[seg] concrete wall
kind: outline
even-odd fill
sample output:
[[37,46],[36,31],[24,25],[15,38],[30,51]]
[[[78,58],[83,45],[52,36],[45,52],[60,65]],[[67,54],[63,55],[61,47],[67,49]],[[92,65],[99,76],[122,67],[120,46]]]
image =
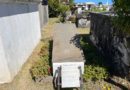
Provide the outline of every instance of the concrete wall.
[[30,55],[35,47],[38,43],[41,37],[40,26],[40,21],[39,17],[38,4],[36,3],[0,3],[0,83],[3,83],[10,82],[18,72],[21,68],[24,63],[25,63],[27,59]]
[[124,36],[120,31],[121,30],[117,30],[112,23],[111,17],[109,15],[105,15],[101,14],[91,13],[91,39],[92,41],[102,53],[106,58],[106,62],[110,68],[110,70],[111,70],[113,74],[119,75],[123,77],[129,76],[130,66],[130,46],[129,48],[128,44],[130,41],[130,39]]
[[46,25],[49,19],[48,9],[48,5],[45,5],[39,4],[39,11],[40,19],[40,23],[41,29]]
[[0,3],[28,3],[26,2],[33,3],[31,2],[39,3],[42,1],[40,0],[0,0]]

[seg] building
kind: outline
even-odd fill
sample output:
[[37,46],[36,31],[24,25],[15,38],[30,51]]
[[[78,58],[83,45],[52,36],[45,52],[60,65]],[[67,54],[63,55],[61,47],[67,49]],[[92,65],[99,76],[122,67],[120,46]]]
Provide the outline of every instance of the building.
[[90,10],[94,7],[96,7],[96,4],[93,2],[87,2],[85,3],[76,3],[75,6],[77,8],[77,12],[80,14],[81,13],[85,10]]
[[85,10],[92,10],[90,9],[96,6],[97,5],[93,2],[87,2],[83,5],[85,6]]

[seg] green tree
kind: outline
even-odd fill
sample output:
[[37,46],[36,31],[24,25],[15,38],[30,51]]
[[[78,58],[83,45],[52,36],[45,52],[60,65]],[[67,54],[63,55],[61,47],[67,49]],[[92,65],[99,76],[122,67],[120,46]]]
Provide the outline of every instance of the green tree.
[[69,0],[69,6],[71,10],[75,9],[73,8],[74,4],[74,0]]
[[56,17],[65,12],[68,10],[69,10],[69,6],[63,4],[58,1],[60,0],[48,0],[49,12],[49,16],[52,17]]
[[70,9],[69,6],[63,5],[65,4],[60,4],[59,6],[59,10],[60,14],[62,14],[69,10]]
[[74,3],[74,0],[69,0],[69,3],[72,4]]
[[121,30],[121,33],[126,34],[124,35],[129,34],[130,36],[130,0],[113,0],[114,5],[112,6],[114,6],[114,10],[116,14],[116,16],[114,20],[115,23],[114,23],[116,27],[120,30]]
[[59,9],[60,5],[58,0],[48,0],[49,11],[49,15],[50,17],[54,17],[58,16],[60,12],[59,13]]
[[103,5],[103,4],[104,3],[100,2],[99,1],[98,6]]

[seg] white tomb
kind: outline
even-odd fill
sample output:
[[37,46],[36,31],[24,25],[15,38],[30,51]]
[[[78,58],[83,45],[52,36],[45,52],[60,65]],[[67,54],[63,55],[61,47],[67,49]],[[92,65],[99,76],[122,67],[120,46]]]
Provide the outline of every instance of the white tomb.
[[[77,33],[75,25],[71,24],[57,24],[54,30],[53,41],[53,53],[52,58],[53,72],[53,76],[56,77],[57,77],[58,74],[56,74],[59,66],[61,69],[61,87],[63,88],[80,87],[80,82],[81,74],[85,73],[84,72],[84,61],[83,52],[80,48],[76,47],[74,43],[75,43],[74,38]],[[80,73],[79,67],[81,67],[81,71]],[[62,28],[65,27],[67,28]]]

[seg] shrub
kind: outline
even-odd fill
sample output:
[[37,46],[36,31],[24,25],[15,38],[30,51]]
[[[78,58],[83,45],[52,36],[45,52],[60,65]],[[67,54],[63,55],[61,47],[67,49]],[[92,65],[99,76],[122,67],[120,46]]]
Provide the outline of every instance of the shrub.
[[43,41],[43,45],[39,53],[39,60],[38,58],[37,63],[36,61],[30,70],[32,75],[32,77],[35,81],[37,78],[41,78],[51,75],[51,67],[49,61],[49,57],[50,59],[49,54],[49,41]]
[[[114,10],[116,14],[116,17],[114,19],[114,24],[116,27],[117,28],[121,31],[122,34],[127,34],[130,35],[130,1],[128,0],[113,0],[114,5],[112,6],[114,6]],[[123,35],[125,36],[127,35]]]
[[69,10],[70,8],[70,7],[61,3],[59,3],[59,0],[48,0],[49,12],[49,16],[52,17],[56,17],[65,12]]
[[89,80],[87,79],[96,80],[104,79],[108,78],[109,75],[106,69],[102,67],[89,65],[85,65],[85,69],[84,74],[83,76],[85,81]]
[[70,10],[69,6],[61,4],[59,5],[59,9],[58,9],[61,14],[65,13],[66,11]]
[[34,79],[38,77],[45,77],[51,74],[50,70],[50,66],[49,65],[46,61],[47,60],[44,60],[40,59],[39,61],[38,59],[38,63],[37,61],[31,69],[32,76]]

